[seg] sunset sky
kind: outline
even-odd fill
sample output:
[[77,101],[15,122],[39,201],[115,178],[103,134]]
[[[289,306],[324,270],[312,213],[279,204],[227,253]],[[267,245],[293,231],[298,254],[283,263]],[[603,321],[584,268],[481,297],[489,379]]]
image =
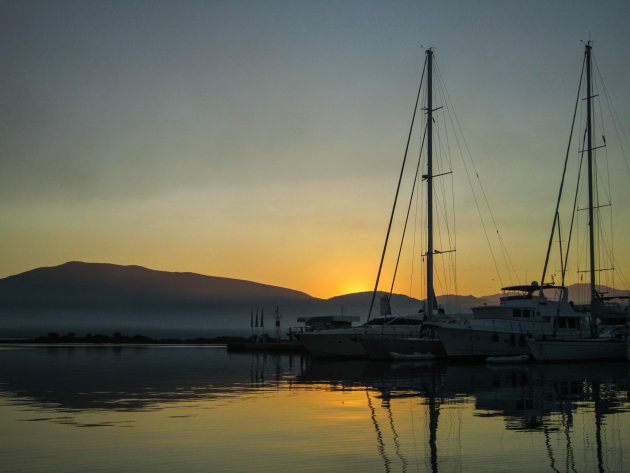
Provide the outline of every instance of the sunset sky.
[[[457,218],[459,294],[495,294],[501,285],[539,280],[557,194],[586,39],[594,40],[594,55],[626,134],[630,133],[630,2],[626,1],[278,1],[6,1],[0,3],[0,102],[0,217],[2,233],[0,277],[71,261],[104,262],[243,279],[295,289],[323,298],[373,288],[426,48],[432,47],[518,279],[497,280],[479,224],[469,214]],[[626,163],[612,170],[616,267],[630,277],[630,174]],[[465,201],[467,189],[461,188],[457,196]]]

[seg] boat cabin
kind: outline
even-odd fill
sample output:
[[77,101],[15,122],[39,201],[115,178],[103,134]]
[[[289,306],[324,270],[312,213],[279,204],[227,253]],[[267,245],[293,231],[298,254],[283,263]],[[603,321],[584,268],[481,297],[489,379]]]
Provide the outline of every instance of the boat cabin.
[[341,316],[332,315],[328,316],[299,317],[296,321],[304,323],[304,331],[312,331],[333,329],[344,328],[348,328],[352,326],[352,322],[356,322],[360,320],[360,316]]
[[[535,280],[529,285],[510,286],[502,288],[504,295],[500,297],[499,304],[472,307],[474,319],[498,319],[518,321],[528,321],[551,322],[553,318],[557,318],[557,324],[559,328],[581,328],[583,314],[576,313],[571,303],[567,302],[565,294],[565,287],[546,284],[541,287]],[[543,290],[555,290],[558,297],[550,299],[545,296]],[[559,312],[559,306],[563,306],[563,310]]]

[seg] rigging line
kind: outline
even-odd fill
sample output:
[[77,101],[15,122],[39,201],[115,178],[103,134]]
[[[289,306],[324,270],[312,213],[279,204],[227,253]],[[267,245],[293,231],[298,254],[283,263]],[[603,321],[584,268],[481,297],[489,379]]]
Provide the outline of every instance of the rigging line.
[[459,131],[466,153],[463,153],[460,146],[460,157],[465,170],[466,170],[467,178],[479,217],[482,224],[482,228],[484,233],[497,275],[502,285],[502,277],[492,248],[478,200],[477,196],[474,189],[466,161],[466,155],[477,179],[486,209],[489,213],[501,247],[504,260],[507,264],[509,270],[510,268],[515,275],[516,273],[513,264],[505,248],[505,245],[499,232],[497,225],[478,172],[466,141],[459,121],[453,107],[448,90],[444,86],[445,95],[451,105],[448,110],[452,112],[453,117],[451,119],[455,129]]
[[[459,153],[467,173],[468,171],[468,166],[465,160],[467,156],[476,177],[489,214],[490,214],[493,225],[497,232],[499,242],[502,248],[504,258],[508,268],[512,270],[515,273],[514,267],[505,248],[505,245],[501,237],[488,200],[477,169],[473,160],[460,123],[454,108],[447,89],[444,84],[444,90],[446,99],[451,106],[448,111],[453,113],[449,115],[453,128],[459,130],[459,135],[455,134],[456,139],[460,137],[466,152],[467,153],[463,153],[461,144],[459,144],[459,139],[456,140],[459,147]],[[471,184],[471,190],[474,196],[476,194]],[[480,214],[481,221],[483,221],[483,219]]]
[[[612,201],[612,189],[610,175],[610,168],[608,156],[609,156],[605,137],[607,133],[606,128],[606,123],[604,120],[604,115],[601,100],[597,100],[596,104],[599,109],[599,114],[595,114],[595,118],[598,118],[599,126],[601,131],[598,132],[603,141],[603,145],[595,149],[604,147],[603,155],[603,159],[597,161],[603,161],[607,183],[603,190],[608,201]],[[595,87],[598,89],[604,85],[600,85],[601,79],[595,76]]]
[[[451,173],[451,183],[450,187],[451,193],[451,206],[452,224],[453,228],[451,232],[448,218],[445,219],[449,240],[449,248],[457,248],[457,231],[455,205],[455,189],[453,177]],[[457,279],[457,255],[455,251],[454,254],[448,256],[451,261],[453,291],[454,294],[458,294]],[[446,87],[440,72],[438,69],[437,74],[437,88],[443,103],[448,103],[445,94]],[[452,174],[453,164],[451,157],[449,135],[447,132],[445,138],[447,151],[446,156],[448,166]],[[443,215],[448,215],[446,211],[446,197],[443,185],[444,210]],[[459,141],[455,132],[454,135],[454,142],[459,146]],[[450,113],[450,110],[445,110]],[[453,123],[451,118],[451,124]]]
[[409,285],[409,293],[411,296],[414,292],[413,289],[413,285],[415,266],[415,256],[416,240],[418,224],[418,210],[419,206],[418,202],[420,193],[415,193],[414,223],[413,226],[414,230],[413,235],[412,249],[411,254],[412,256],[411,261],[411,265]]
[[[609,226],[610,234],[608,238],[604,238],[603,232],[605,231],[602,224],[601,229],[602,232],[601,239],[602,244],[605,248],[604,254],[607,258],[607,263],[611,266],[615,266],[613,212],[609,212]],[[604,152],[603,164],[605,165],[607,185],[604,188],[608,202],[612,202],[612,188],[608,148],[605,148]],[[598,99],[597,104],[599,108],[599,118],[601,130],[601,135],[605,146],[606,144],[606,124],[602,107],[602,101]],[[595,75],[597,90],[605,90],[605,84],[597,66],[597,74]],[[615,287],[616,272],[613,270],[610,282],[611,287]],[[602,214],[598,211],[600,219]],[[600,252],[600,260],[602,254]]]
[[400,173],[389,223],[385,241],[380,262],[374,289],[373,291],[367,318],[369,322],[372,312],[375,298],[377,291],[388,242],[394,216],[402,179],[410,143],[416,115],[417,113],[419,100],[426,67],[426,58],[422,72],[421,78],[413,111],[412,118],[401,169]]
[[574,111],[565,158],[563,170],[557,202],[553,220],[551,232],[541,278],[540,283],[540,295],[543,296],[544,277],[545,279],[550,254],[553,241],[554,232],[557,224],[558,212],[562,195],[566,173],[570,151],[572,138],[574,130],[576,116],[578,108],[580,95],[586,62],[586,56],[583,60],[582,69],[578,86],[578,90],[576,98],[576,103],[574,107]]
[[577,209],[578,200],[580,183],[580,179],[582,170],[583,158],[584,154],[580,154],[579,166],[578,168],[576,188],[574,199],[571,221],[570,223],[567,244],[564,261],[565,261],[564,266],[562,269],[562,284],[564,287],[564,281],[568,263],[570,246],[571,244],[574,225],[574,220],[577,213],[576,209]]
[[[440,281],[441,293],[444,294],[449,294],[450,284],[452,281],[448,278],[449,273],[447,270],[446,257],[441,257],[443,258],[439,258],[440,263],[439,268],[442,274],[442,280]],[[441,225],[437,225],[438,239],[439,243],[442,248],[447,247],[444,243],[443,232],[442,226],[446,226],[447,236],[446,240],[450,243],[450,233],[448,230],[448,222],[445,217]],[[438,253],[435,250],[434,253]]]
[[[603,79],[597,62],[593,60],[598,76],[600,76],[600,81],[602,85],[603,94],[605,98],[611,113],[611,122],[618,138],[620,151],[623,158],[627,173],[630,177],[630,166],[628,162],[629,161],[623,145],[624,141],[620,139],[622,135],[626,143],[630,141],[626,135],[625,128],[621,127],[621,121],[615,108]],[[621,128],[621,134],[619,131]]]
[[471,179],[468,170],[464,164],[466,171],[466,176],[470,187],[472,191],[473,201],[474,199],[476,209],[482,225],[482,229],[489,249],[492,261],[498,277],[501,283],[501,286],[503,286],[501,275],[492,247],[490,241],[483,217],[481,211],[476,193],[474,192]]
[[408,206],[399,249],[395,267],[391,285],[389,293],[389,298],[391,299],[392,294],[401,255],[408,222],[409,217],[412,204],[414,197],[416,185],[418,178],[419,171],[422,157],[422,152],[424,148],[425,140],[426,136],[427,128],[425,127],[417,164],[410,197]]
[[[433,228],[437,230],[437,240],[439,243],[440,247],[444,248],[443,236],[442,232],[444,223],[448,221],[445,219],[444,198],[444,191],[443,193],[444,186],[439,187],[442,189],[442,195],[438,196],[438,186],[433,186],[434,195],[434,199],[433,201],[436,207],[439,207],[439,211],[436,216],[436,221],[437,225]],[[434,262],[435,274],[439,279],[439,270],[441,270],[445,277],[446,273],[444,263],[444,258],[439,258],[440,263],[439,265]],[[444,280],[438,281],[438,285],[442,294],[447,294],[448,283]],[[441,171],[441,153],[436,153],[438,159],[437,163],[440,168],[438,172]],[[441,135],[439,131],[437,133],[437,140],[438,146],[441,145]],[[440,201],[439,197],[443,198]],[[437,253],[434,249],[434,254]],[[439,147],[436,146],[434,149]]]
[[[446,198],[446,186],[441,186],[442,194],[442,204],[443,208],[441,213],[443,217],[444,223],[447,233],[450,248],[456,248],[456,243],[453,236],[456,234],[455,217],[455,204],[453,179],[451,176],[451,207],[452,223],[453,229],[450,228],[451,223],[448,218],[448,214],[446,210],[447,199]],[[443,160],[447,166],[443,167],[448,169],[451,174],[453,167],[450,150],[450,134],[445,132],[443,141],[441,132],[439,135],[439,142],[441,146],[440,150],[444,149],[447,153],[440,153],[440,166]],[[441,98],[444,103],[448,103],[445,92],[446,88],[441,75],[438,70],[437,77],[437,88]],[[459,146],[459,141],[455,132],[454,135],[454,142]],[[450,119],[450,110],[447,109],[448,115]],[[452,117],[450,121],[454,130]],[[442,173],[447,174],[444,170]],[[461,146],[460,153],[461,155]]]
[[[438,195],[437,188],[435,190],[435,196],[441,211],[438,214],[438,237],[441,245],[444,246],[442,230],[445,229],[447,233],[448,247],[454,247],[451,236],[450,223],[446,207],[446,194],[445,185],[440,186],[441,194],[441,201],[437,199]],[[438,128],[436,135],[439,147],[436,147],[436,151],[435,155],[437,159],[435,163],[440,168],[437,176],[449,173],[453,171],[445,172],[445,169],[452,169],[449,153],[444,154],[443,149],[450,149],[449,142],[449,133],[444,133],[444,139],[442,136],[442,130]],[[448,280],[446,268],[446,262],[442,257],[440,267],[444,275],[444,281],[439,282],[446,284],[441,286],[443,293],[449,293],[448,286],[453,282]],[[438,70],[436,76],[436,86],[437,92],[444,103],[444,82]],[[451,277],[455,278],[454,271],[451,271]],[[446,168],[444,164],[448,165]]]
[[560,263],[561,268],[562,272],[561,277],[561,286],[565,287],[564,286],[564,272],[562,269],[564,267],[563,254],[562,243],[561,226],[560,219],[560,215],[557,216],[558,222],[558,243],[559,247]]
[[[438,214],[439,225],[438,229],[441,230],[439,227],[443,227],[446,233],[447,243],[446,247],[454,248],[453,240],[452,238],[451,223],[448,217],[446,191],[446,185],[442,184],[439,188],[441,192],[441,200],[438,199],[437,186],[436,187],[435,197],[440,211]],[[452,173],[452,171],[448,171],[434,176],[435,177],[441,176]],[[448,134],[445,134],[446,138],[445,140],[446,144],[445,148],[448,149]],[[442,146],[441,134],[439,134],[438,140],[438,144]],[[441,232],[440,234],[440,243],[444,248]],[[442,152],[438,157],[442,158]],[[439,181],[443,183],[445,181],[441,180]]]

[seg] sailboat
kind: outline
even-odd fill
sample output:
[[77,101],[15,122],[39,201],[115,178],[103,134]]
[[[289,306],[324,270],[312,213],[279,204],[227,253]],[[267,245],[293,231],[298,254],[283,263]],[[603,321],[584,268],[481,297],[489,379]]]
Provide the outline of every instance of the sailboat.
[[[614,338],[614,328],[608,327],[604,333],[600,333],[596,321],[612,308],[610,302],[605,302],[596,291],[595,276],[593,212],[596,206],[593,200],[593,151],[596,147],[592,142],[591,111],[593,96],[591,78],[591,43],[587,42],[585,58],[587,74],[587,139],[589,194],[590,272],[591,277],[590,290],[591,295],[590,314],[568,300],[568,289],[563,285],[567,258],[562,261],[562,284],[556,285],[544,282],[555,229],[559,224],[559,215],[557,206],[540,284],[535,280],[531,284],[505,287],[499,304],[473,307],[473,319],[440,325],[439,333],[449,357],[478,357],[531,355],[538,360],[585,359],[618,358],[621,352],[621,341]],[[558,201],[559,206],[563,186],[561,186]]]
[[[558,336],[554,333],[551,337],[535,336],[527,339],[527,344],[535,360],[542,361],[614,360],[626,358],[626,343],[620,333],[613,327],[607,327],[602,331],[598,325],[598,321],[605,317],[607,309],[607,301],[597,292],[595,275],[598,270],[596,261],[595,234],[596,230],[595,215],[595,210],[600,207],[596,201],[594,176],[596,168],[594,160],[594,151],[598,148],[593,139],[593,122],[592,113],[594,97],[592,75],[592,44],[589,40],[585,46],[586,98],[586,143],[588,191],[589,274],[590,278],[590,332],[587,337],[569,338]],[[558,200],[558,205],[562,191],[562,185]],[[557,216],[554,220],[554,229],[557,221]],[[558,212],[556,207],[556,217]]]
[[[359,340],[369,357],[375,359],[430,359],[447,356],[442,343],[437,337],[433,327],[426,323],[423,323],[410,333],[390,334],[374,332],[365,334]],[[427,85],[426,90],[426,122],[427,162],[426,174],[422,176],[427,185],[427,240],[426,263],[426,297],[422,311],[424,322],[430,322],[434,321],[439,318],[445,318],[444,313],[438,306],[434,290],[433,257],[436,252],[434,248],[433,233],[434,208],[433,203],[433,181],[435,176],[433,170],[433,114],[435,110],[433,106],[433,70],[434,52],[430,48],[426,50]],[[375,293],[378,286],[378,276],[375,288]]]
[[[397,201],[407,154],[404,159],[382,255],[366,323],[358,327],[303,333],[299,339],[310,353],[317,356],[372,357],[390,357],[389,353],[394,352],[402,354],[415,353],[417,342],[424,335],[423,326],[425,321],[432,320],[440,313],[433,289],[433,203],[432,136],[433,117],[432,94],[433,52],[430,48],[426,52],[427,90],[427,128],[426,132],[427,150],[427,174],[423,176],[427,183],[427,193],[428,247],[426,255],[427,261],[427,295],[424,307],[417,312],[402,316],[393,316],[390,305],[391,293],[381,295],[381,316],[372,319],[371,315],[378,289],[380,277]],[[422,341],[421,351],[441,356],[445,353],[439,340]],[[414,115],[418,108],[419,90]],[[408,151],[411,137],[410,131],[407,146]]]
[[387,296],[383,295],[380,316],[372,318],[362,325],[350,327],[317,330],[300,333],[298,339],[311,355],[318,357],[335,357],[354,358],[367,357],[368,353],[360,342],[361,338],[373,333],[378,335],[397,336],[407,336],[418,331],[423,322],[422,316],[415,314],[404,316],[395,316],[391,315]]

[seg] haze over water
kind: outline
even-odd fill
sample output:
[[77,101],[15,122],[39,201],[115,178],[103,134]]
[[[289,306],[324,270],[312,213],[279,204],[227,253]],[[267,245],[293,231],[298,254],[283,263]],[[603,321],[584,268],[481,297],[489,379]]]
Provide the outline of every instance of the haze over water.
[[630,444],[628,364],[488,366],[423,363],[379,363],[364,361],[316,361],[299,356],[228,353],[225,347],[171,346],[5,346],[0,349],[0,472],[165,471],[264,472],[290,471],[439,472],[623,472],[630,467],[622,448]]

